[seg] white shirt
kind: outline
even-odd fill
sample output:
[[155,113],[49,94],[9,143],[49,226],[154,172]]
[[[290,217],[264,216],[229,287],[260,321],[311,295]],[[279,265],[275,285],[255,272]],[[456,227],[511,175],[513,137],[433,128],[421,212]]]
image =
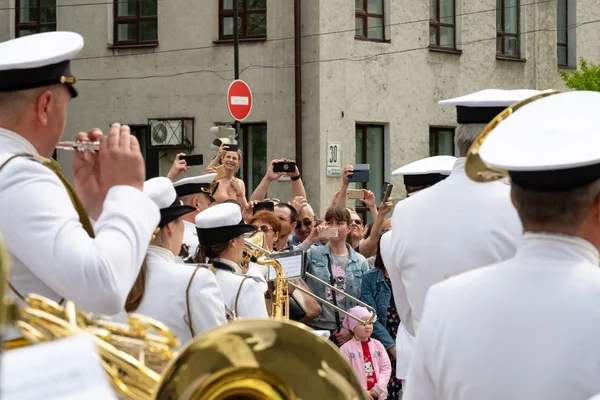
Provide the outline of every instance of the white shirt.
[[[175,334],[183,345],[192,339],[187,310],[186,291],[193,273],[197,269],[195,264],[177,264],[173,253],[161,247],[150,245],[147,256],[148,278],[143,298],[138,308],[134,313],[147,316],[166,324]],[[215,276],[209,269],[200,267],[191,282],[189,293],[189,302],[192,325],[197,336],[212,328],[227,323],[223,297]],[[112,318],[120,322],[126,322],[127,314],[122,313]]]
[[414,337],[422,316],[425,296],[430,286],[444,280],[445,276],[508,259],[514,255],[522,233],[522,226],[510,197],[510,187],[503,182],[475,183],[466,176],[463,159],[458,159],[449,177],[433,186],[397,204],[393,214],[390,251],[383,252],[385,265],[391,280],[396,305],[402,322],[397,337],[397,378],[406,378]]
[[[264,294],[267,289],[267,285],[263,278],[261,278],[254,274],[243,275],[239,266],[230,260],[222,259],[211,259],[210,262],[220,262],[230,267],[233,271],[217,268],[216,277],[222,292],[226,307],[231,311],[235,312],[235,301],[239,290],[239,295],[237,313],[237,317],[250,318],[268,318]],[[243,280],[248,275],[248,279]]]
[[598,266],[598,252],[594,246],[582,239],[566,236],[527,233],[524,237],[514,258],[498,264],[459,275],[432,287],[428,293],[424,316],[417,337],[414,357],[411,363],[404,399],[409,400],[507,400],[584,400],[600,392],[600,311],[600,270]]
[[[21,294],[36,293],[58,302],[62,297],[74,301],[77,307],[87,312],[114,314],[121,309],[138,274],[153,232],[160,219],[159,210],[152,200],[139,190],[128,186],[116,186],[109,190],[103,205],[103,212],[94,225],[95,239],[89,237],[83,228],[66,190],[60,180],[51,170],[40,163],[23,157],[19,157],[8,162],[0,172],[0,228],[10,255],[12,265],[10,277],[11,282]],[[0,166],[12,155],[19,153],[38,154],[35,148],[21,136],[13,132],[0,128]],[[19,336],[15,330],[9,328],[5,340]],[[13,294],[17,301],[22,302]]]

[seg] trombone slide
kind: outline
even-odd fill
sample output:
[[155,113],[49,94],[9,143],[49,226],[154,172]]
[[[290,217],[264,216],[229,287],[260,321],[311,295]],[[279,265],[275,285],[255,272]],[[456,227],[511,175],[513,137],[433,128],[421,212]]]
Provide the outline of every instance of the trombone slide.
[[[371,313],[371,315],[367,321],[368,322],[372,323],[376,316],[376,312],[374,308],[337,288],[324,281],[312,274],[306,272],[305,276],[314,280],[337,292],[342,294],[358,304],[368,309]],[[311,292],[291,282],[287,282],[296,289],[312,297],[319,302],[327,305],[355,320],[358,322],[366,322],[358,318],[338,306],[333,304]]]

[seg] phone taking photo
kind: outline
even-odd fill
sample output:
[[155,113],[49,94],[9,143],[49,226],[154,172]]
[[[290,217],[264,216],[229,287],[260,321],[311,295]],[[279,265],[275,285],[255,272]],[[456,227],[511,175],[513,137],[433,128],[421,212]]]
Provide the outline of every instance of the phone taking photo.
[[273,164],[273,171],[276,172],[281,172],[285,173],[294,172],[296,168],[296,163],[294,162],[278,162]]
[[361,189],[348,189],[346,194],[346,198],[349,199],[351,199],[364,200],[365,192]]
[[203,165],[203,155],[201,154],[194,154],[192,155],[188,155],[180,156],[180,160],[184,160],[186,161],[186,165],[189,166]]
[[255,214],[260,211],[265,210],[273,212],[274,210],[274,203],[270,201],[262,201],[264,202],[259,202],[254,205],[253,210],[253,214]]
[[338,229],[336,228],[329,228],[319,232],[319,237],[322,238],[337,238],[339,234]]
[[382,190],[382,195],[381,202],[385,202],[386,201],[390,198],[393,188],[393,184],[392,184],[388,182],[384,182]]

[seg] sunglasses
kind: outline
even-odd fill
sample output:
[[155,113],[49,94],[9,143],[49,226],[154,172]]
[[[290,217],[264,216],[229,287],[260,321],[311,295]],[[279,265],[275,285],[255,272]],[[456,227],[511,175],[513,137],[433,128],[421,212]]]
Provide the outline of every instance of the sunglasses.
[[267,233],[270,231],[274,231],[273,229],[265,225],[261,225],[261,226],[257,228],[262,231],[262,232],[266,234]]
[[310,220],[309,220],[302,221],[296,221],[295,229],[301,229],[302,225],[303,225],[308,228],[310,228],[311,227],[313,222]]

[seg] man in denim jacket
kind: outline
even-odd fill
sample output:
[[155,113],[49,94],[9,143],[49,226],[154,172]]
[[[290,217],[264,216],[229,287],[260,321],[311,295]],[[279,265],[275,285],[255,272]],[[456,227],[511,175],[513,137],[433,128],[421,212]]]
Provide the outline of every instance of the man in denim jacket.
[[[345,207],[332,207],[327,210],[325,218],[327,228],[334,228],[338,230],[338,236],[330,239],[327,245],[319,247],[311,247],[307,254],[307,272],[329,283],[354,297],[359,298],[363,274],[369,269],[366,259],[360,254],[354,251],[345,241],[350,226],[350,214]],[[323,304],[321,315],[308,324],[314,328],[332,331],[331,340],[340,346],[350,339],[353,335],[347,329],[340,327],[343,317],[332,307]],[[346,310],[357,305],[342,294],[338,294],[309,278],[306,283],[314,294]]]

